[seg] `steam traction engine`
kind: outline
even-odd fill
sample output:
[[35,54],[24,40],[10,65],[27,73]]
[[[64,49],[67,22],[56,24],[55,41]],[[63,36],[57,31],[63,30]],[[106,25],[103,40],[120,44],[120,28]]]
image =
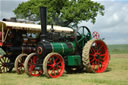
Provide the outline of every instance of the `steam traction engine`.
[[[30,22],[24,23],[27,21],[19,21],[14,18],[10,18],[12,19],[3,19],[3,21],[0,21],[0,73],[9,72],[11,72],[14,66],[17,73],[20,74],[24,73],[25,69],[24,68],[24,62],[28,54],[35,52],[37,44],[40,40],[40,38],[41,26],[36,24],[28,24],[32,22]],[[74,31],[70,28],[58,26],[54,26],[55,28],[54,27],[54,33],[51,33],[53,30],[51,27],[52,26],[47,25],[47,31],[49,32],[49,36],[47,38],[48,40],[53,42],[54,41],[64,41],[63,36],[63,34],[72,32]],[[62,33],[61,35],[59,34]],[[60,36],[62,37],[57,37]],[[55,33],[56,32],[58,33]],[[59,38],[61,39],[58,39]]]
[[3,73],[12,71],[12,70],[15,65],[16,72],[21,74],[22,73],[24,72],[24,66],[23,64],[28,54],[32,52],[35,52],[36,43],[38,39],[34,38],[32,38],[31,33],[27,31],[29,30],[27,29],[24,30],[24,28],[19,26],[19,24],[22,26],[23,25],[25,24],[22,24],[18,23],[14,22],[2,21],[0,23],[0,29],[1,27],[0,32],[1,30],[0,35],[0,73]]
[[[76,31],[72,29],[68,30],[69,29],[65,29],[65,31],[60,33],[55,32],[54,27],[51,30],[51,32],[47,32],[47,11],[45,7],[41,7],[40,9],[41,21],[41,26],[42,30],[40,35],[40,39],[36,47],[36,52],[34,53],[29,54],[25,61],[25,69],[28,75],[31,76],[38,76],[42,74],[44,74],[48,77],[56,78],[61,76],[65,69],[68,73],[77,72],[81,72],[84,70],[88,72],[100,73],[105,71],[108,65],[109,61],[109,53],[106,45],[102,40],[98,39],[92,39],[91,33],[87,27],[83,26],[77,29]],[[96,37],[99,36],[96,32]]]

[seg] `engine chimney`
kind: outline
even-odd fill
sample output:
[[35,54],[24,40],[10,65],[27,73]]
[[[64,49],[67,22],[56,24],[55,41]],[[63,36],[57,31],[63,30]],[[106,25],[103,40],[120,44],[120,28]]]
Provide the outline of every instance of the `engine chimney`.
[[41,40],[45,40],[46,39],[47,31],[47,8],[45,7],[40,7],[40,12],[41,24],[41,36],[40,34],[41,38],[40,36]]

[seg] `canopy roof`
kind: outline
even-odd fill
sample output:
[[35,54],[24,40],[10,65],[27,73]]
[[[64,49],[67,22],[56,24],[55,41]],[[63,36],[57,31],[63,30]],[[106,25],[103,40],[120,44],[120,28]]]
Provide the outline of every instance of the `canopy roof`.
[[[3,26],[4,30],[11,29],[24,30],[28,31],[26,32],[36,33],[40,33],[41,31],[41,25],[33,24],[22,23],[14,22],[0,21],[0,31],[2,31],[2,28]],[[61,32],[72,33],[75,31],[71,28],[58,26],[53,26],[53,27],[56,33],[57,32]],[[47,31],[50,31],[51,30],[51,26],[49,25],[47,25]]]

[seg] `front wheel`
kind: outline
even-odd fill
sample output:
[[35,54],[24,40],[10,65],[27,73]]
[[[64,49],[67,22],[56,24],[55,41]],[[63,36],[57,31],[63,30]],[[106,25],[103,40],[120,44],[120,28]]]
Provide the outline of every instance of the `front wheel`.
[[63,74],[65,65],[64,64],[64,60],[62,56],[60,54],[56,53],[49,53],[45,58],[43,62],[43,66],[44,74],[48,77],[55,78],[59,77]]
[[25,60],[27,56],[27,54],[22,54],[18,55],[15,61],[15,68],[17,73],[19,74],[23,74],[25,72],[24,63]]
[[24,63],[26,73],[28,74],[26,75],[33,76],[39,76],[43,73],[42,69],[38,66],[38,55],[37,57],[36,53],[32,53],[28,55],[25,61],[25,65]]

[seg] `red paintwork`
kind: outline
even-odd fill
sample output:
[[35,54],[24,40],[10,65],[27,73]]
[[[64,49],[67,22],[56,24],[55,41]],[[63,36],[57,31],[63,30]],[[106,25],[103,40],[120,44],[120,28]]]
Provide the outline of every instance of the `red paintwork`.
[[42,47],[38,47],[37,49],[37,53],[41,55],[43,51]]
[[98,32],[94,31],[92,35],[94,37],[92,38],[99,39],[100,38],[100,34]]
[[109,55],[107,47],[102,41],[97,41],[94,43],[93,44],[90,50],[90,63],[94,72],[99,73],[101,73],[105,71],[108,65],[109,61]]
[[0,32],[0,46],[3,46],[2,39],[2,32]]
[[39,56],[34,56],[29,60],[28,64],[29,74],[32,76],[40,76],[42,74],[42,70],[40,70],[40,71],[35,69],[35,65],[37,61],[38,57]]
[[48,72],[49,76],[53,78],[55,78],[59,77],[63,74],[64,70],[64,62],[61,56],[56,54],[53,55],[48,59],[49,63],[47,64]]

